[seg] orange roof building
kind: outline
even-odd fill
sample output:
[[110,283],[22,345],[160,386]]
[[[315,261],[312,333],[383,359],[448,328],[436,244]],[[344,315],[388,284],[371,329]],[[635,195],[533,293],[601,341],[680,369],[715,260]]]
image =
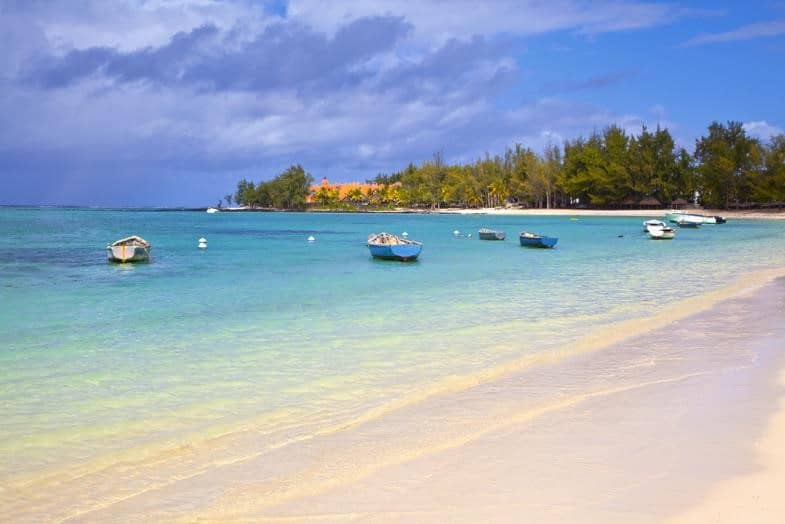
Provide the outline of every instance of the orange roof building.
[[337,190],[339,200],[344,201],[352,191],[359,188],[365,196],[370,195],[372,191],[378,190],[384,187],[382,184],[353,182],[330,184],[327,178],[323,177],[319,185],[313,185],[310,189],[310,193],[307,198],[308,203],[314,203],[314,195],[322,188]]

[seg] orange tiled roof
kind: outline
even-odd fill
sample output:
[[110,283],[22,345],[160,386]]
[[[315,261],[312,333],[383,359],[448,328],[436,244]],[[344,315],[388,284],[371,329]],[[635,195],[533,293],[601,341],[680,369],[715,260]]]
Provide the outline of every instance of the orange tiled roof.
[[330,184],[326,177],[321,180],[320,184],[311,186],[311,193],[308,198],[308,202],[313,202],[313,195],[322,188],[335,189],[338,191],[339,199],[344,200],[350,192],[358,188],[367,196],[371,191],[380,189],[384,187],[382,184],[354,182]]

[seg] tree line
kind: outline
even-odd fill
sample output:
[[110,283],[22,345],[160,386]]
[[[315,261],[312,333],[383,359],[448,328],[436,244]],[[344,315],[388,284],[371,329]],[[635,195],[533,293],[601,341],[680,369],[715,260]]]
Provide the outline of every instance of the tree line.
[[658,202],[666,207],[676,200],[693,201],[697,194],[703,205],[720,208],[737,207],[758,203],[785,202],[785,135],[778,135],[765,142],[748,135],[740,122],[729,121],[725,124],[714,122],[696,142],[692,153],[676,145],[668,129],[658,127],[653,131],[643,127],[640,133],[633,136],[614,124],[587,137],[569,140],[561,145],[550,145],[540,154],[518,143],[497,155],[488,155],[468,164],[447,164],[440,153],[419,165],[410,164],[402,170],[391,174],[381,174],[367,181],[370,185],[353,189],[341,198],[333,188],[321,187],[314,192],[310,189],[313,179],[300,165],[293,166],[274,179],[256,185],[244,179],[238,184],[234,199],[241,205],[295,209],[305,208],[308,199],[316,206],[329,208],[364,205],[379,207],[493,207],[511,204],[540,208],[561,207],[636,207],[641,201]]

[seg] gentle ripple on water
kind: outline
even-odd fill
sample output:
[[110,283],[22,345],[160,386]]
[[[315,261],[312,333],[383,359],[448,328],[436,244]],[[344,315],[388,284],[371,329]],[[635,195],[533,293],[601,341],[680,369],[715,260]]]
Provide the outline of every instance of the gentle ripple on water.
[[[595,326],[652,314],[679,299],[717,289],[746,271],[784,265],[785,239],[781,222],[747,221],[680,232],[673,242],[652,242],[640,233],[641,218],[596,218],[480,216],[256,213],[222,214],[0,208],[0,396],[5,422],[0,428],[0,479],[57,467],[153,442],[176,443],[201,432],[231,431],[236,426],[267,432],[347,418],[445,376],[466,373],[573,341]],[[369,232],[404,232],[425,243],[421,260],[410,265],[371,260],[364,244]],[[153,243],[153,263],[135,266],[116,266],[105,263],[105,244],[128,234],[140,234]],[[561,238],[555,251],[528,250],[517,246],[517,233],[525,228]],[[507,230],[507,242],[478,242],[475,231],[484,226]],[[453,237],[454,229],[475,234],[473,239]],[[210,248],[197,250],[196,239],[206,236]]]

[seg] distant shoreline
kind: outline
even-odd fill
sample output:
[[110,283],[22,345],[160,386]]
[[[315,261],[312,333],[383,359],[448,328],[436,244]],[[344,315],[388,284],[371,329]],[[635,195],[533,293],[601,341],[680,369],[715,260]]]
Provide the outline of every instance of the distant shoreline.
[[[431,209],[409,208],[394,208],[392,209],[360,209],[356,210],[330,209],[307,209],[299,212],[314,213],[350,213],[405,214],[439,214],[472,215],[525,216],[589,216],[612,217],[661,217],[671,209],[627,209],[613,210],[591,209],[557,208],[550,209],[538,208],[447,208]],[[785,220],[785,209],[769,210],[751,210],[747,211],[733,210],[689,209],[685,211],[711,216],[717,215],[733,219],[764,219]],[[298,212],[291,210],[286,210],[251,208],[230,208],[218,210],[222,212]]]
[[[611,210],[607,209],[541,208],[445,208],[432,209],[410,208],[372,209],[327,209],[315,208],[302,210],[262,208],[234,207],[218,209],[219,213],[347,213],[390,214],[425,214],[470,215],[523,216],[558,216],[635,217],[661,217],[671,209],[625,209]],[[102,211],[137,212],[207,212],[208,207],[95,207],[66,205],[62,206],[0,205],[0,209],[46,209]],[[785,209],[728,210],[706,209],[695,208],[684,211],[711,216],[717,215],[732,219],[785,220]]]

